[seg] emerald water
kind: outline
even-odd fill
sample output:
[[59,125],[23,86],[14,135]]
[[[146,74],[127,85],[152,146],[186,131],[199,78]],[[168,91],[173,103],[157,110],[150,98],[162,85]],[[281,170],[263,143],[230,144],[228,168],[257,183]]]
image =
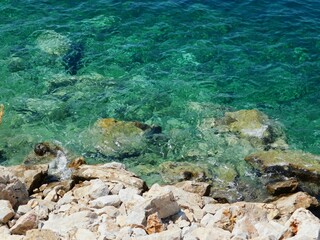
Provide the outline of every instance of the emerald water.
[[[138,157],[117,160],[123,161],[139,172],[140,166],[156,165],[165,161],[180,161],[209,162],[218,166],[222,164],[241,165],[241,159],[253,150],[249,147],[234,145],[199,134],[198,127],[205,118],[220,117],[227,111],[246,109],[258,109],[284,126],[290,148],[299,149],[317,154],[320,154],[320,58],[320,2],[311,0],[251,1],[187,1],[120,1],[103,0],[81,1],[38,1],[2,0],[0,4],[0,82],[0,101],[5,107],[5,113],[0,130],[0,160],[3,165],[20,164],[36,143],[43,141],[57,142],[76,155],[84,155],[90,163],[108,161],[94,151],[84,132],[100,118],[115,118],[120,120],[141,122],[160,125],[167,139],[147,149]],[[78,52],[76,59],[66,59],[70,46]],[[216,156],[208,155],[209,151],[220,152]]]

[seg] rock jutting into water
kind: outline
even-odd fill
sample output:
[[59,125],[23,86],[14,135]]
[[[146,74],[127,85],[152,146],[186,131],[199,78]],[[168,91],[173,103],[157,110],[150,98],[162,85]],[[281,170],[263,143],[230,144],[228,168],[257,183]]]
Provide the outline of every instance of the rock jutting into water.
[[278,150],[271,150],[265,151],[256,152],[244,158],[249,163],[255,168],[263,173],[267,181],[271,182],[287,180],[288,177],[293,177],[297,179],[301,188],[306,191],[313,195],[320,196],[320,188],[318,184],[320,177],[320,156],[315,155],[307,153],[300,151],[288,150],[284,151]]
[[[287,195],[268,203],[250,202],[224,203],[217,203],[213,198],[205,196],[198,184],[194,184],[190,181],[174,186],[162,186],[155,184],[149,189],[145,188],[145,182],[132,173],[126,170],[123,164],[113,162],[101,165],[81,165],[77,171],[73,173],[73,180],[61,181],[49,184],[44,183],[29,193],[16,191],[17,186],[26,189],[25,185],[3,166],[0,172],[0,187],[5,190],[0,191],[0,239],[9,239],[27,240],[36,239],[64,239],[68,240],[77,239],[123,239],[142,240],[165,239],[187,240],[200,239],[216,240],[227,239],[291,239],[318,239],[320,235],[320,220],[308,210],[317,207],[319,203],[316,199],[303,192],[299,192]],[[42,172],[41,168],[35,169],[38,173]],[[1,181],[6,177],[9,181]],[[6,196],[16,196],[10,199]],[[15,188],[11,184],[18,184]]]

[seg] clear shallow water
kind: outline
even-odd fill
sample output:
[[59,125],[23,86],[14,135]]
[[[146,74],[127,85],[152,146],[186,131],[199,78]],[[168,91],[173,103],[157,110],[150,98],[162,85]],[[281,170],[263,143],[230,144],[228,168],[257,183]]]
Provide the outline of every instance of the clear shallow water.
[[[124,160],[133,165],[146,163],[154,165],[167,160],[179,161],[184,160],[210,162],[216,164],[235,163],[253,149],[235,146],[222,142],[209,140],[199,134],[197,127],[203,118],[222,116],[225,111],[257,108],[284,125],[290,147],[320,154],[320,77],[319,73],[320,65],[319,55],[320,47],[320,3],[316,1],[174,1],[81,1],[74,3],[67,1],[7,1],[0,2],[0,82],[0,102],[5,105],[6,111],[0,131],[1,164],[19,164],[36,143],[43,141],[58,141],[63,146],[76,154],[86,154],[89,147],[84,143],[86,138],[84,131],[99,118],[111,117],[122,120],[140,121],[160,125],[171,141],[158,146],[136,159]],[[64,49],[59,52],[47,52],[40,42],[42,36],[61,37],[60,41],[79,44],[83,50],[80,68],[75,76],[68,75],[63,64]],[[213,149],[222,152],[212,159],[205,154],[186,159],[186,153],[195,149],[201,153]],[[89,161],[95,162],[104,160],[90,155]]]

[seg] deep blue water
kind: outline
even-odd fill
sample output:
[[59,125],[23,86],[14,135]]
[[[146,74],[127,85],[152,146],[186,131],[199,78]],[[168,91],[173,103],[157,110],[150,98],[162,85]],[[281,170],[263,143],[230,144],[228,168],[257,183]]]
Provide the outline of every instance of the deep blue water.
[[[58,141],[62,146],[79,155],[84,155],[93,147],[88,144],[84,131],[100,118],[112,117],[120,120],[137,121],[161,125],[170,142],[131,162],[141,164],[145,161],[154,164],[167,160],[180,161],[189,150],[225,149],[226,145],[200,138],[196,128],[203,118],[223,116],[224,112],[245,109],[259,109],[273,119],[281,122],[287,135],[290,148],[299,149],[317,154],[320,154],[320,62],[319,58],[320,44],[320,2],[308,0],[253,1],[248,0],[236,1],[117,1],[104,0],[78,1],[38,1],[2,0],[0,4],[0,103],[5,104],[5,117],[0,129],[1,164],[19,164],[36,143],[43,141]],[[239,161],[248,150],[239,149],[235,146],[223,151],[219,159],[209,159],[222,163]],[[70,46],[77,50],[78,55],[70,55]],[[92,155],[91,162],[104,161]],[[207,160],[203,156],[192,160]],[[196,112],[191,106],[199,106]],[[196,147],[204,144],[207,148]]]

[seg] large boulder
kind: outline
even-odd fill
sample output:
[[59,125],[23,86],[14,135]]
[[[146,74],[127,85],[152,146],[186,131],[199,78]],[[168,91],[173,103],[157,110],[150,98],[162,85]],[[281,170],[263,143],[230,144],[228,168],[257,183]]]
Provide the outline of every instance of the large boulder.
[[48,54],[53,55],[61,56],[67,53],[71,45],[70,41],[67,37],[60,34],[52,30],[46,30],[41,33],[36,40],[36,44],[39,49]]
[[135,174],[124,169],[124,165],[116,163],[108,163],[101,165],[82,165],[72,173],[72,177],[76,182],[81,181],[95,179],[100,179],[103,181],[113,183],[119,183],[123,184],[126,188],[129,187],[135,188],[139,190],[139,192],[144,192],[147,188],[146,183]]
[[0,199],[10,201],[11,205],[15,208],[22,204],[25,204],[28,200],[28,192],[26,187],[24,183],[23,183],[6,168],[4,167],[0,167]]
[[140,155],[145,148],[147,143],[147,139],[153,135],[161,132],[161,128],[156,126],[150,126],[146,124],[138,122],[131,122],[121,121],[111,118],[99,119],[94,126],[90,129],[88,134],[89,138],[83,139],[87,144],[93,146],[101,154],[108,157],[119,158],[130,157]]

